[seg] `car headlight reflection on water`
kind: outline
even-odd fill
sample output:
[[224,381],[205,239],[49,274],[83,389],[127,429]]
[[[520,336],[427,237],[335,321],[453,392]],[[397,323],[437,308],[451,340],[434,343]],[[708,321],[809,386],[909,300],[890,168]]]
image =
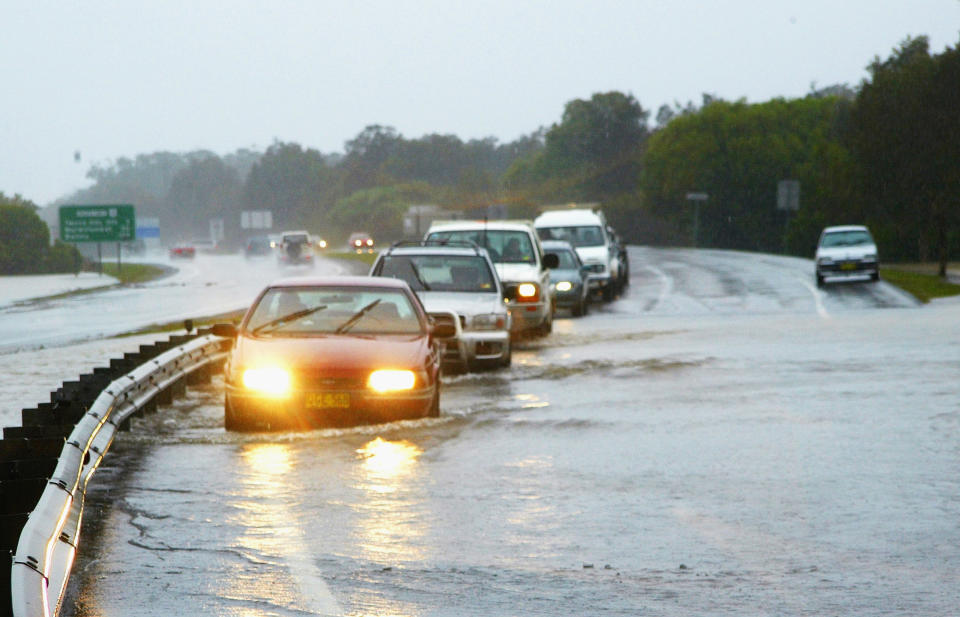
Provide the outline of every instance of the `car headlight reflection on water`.
[[409,390],[414,387],[416,380],[414,372],[409,370],[389,370],[385,369],[375,371],[369,375],[368,386],[376,392],[381,393],[394,391]]
[[247,368],[243,373],[242,380],[244,387],[262,394],[279,398],[286,397],[291,392],[291,378],[289,372],[278,367]]

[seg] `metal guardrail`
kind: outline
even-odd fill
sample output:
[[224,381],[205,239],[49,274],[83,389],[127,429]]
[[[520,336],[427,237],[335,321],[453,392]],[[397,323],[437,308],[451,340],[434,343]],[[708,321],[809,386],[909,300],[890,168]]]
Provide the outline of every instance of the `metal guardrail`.
[[230,341],[210,335],[204,335],[166,351],[112,382],[103,390],[73,429],[65,443],[55,469],[21,532],[12,564],[10,579],[13,615],[17,617],[48,617],[59,613],[77,549],[86,487],[123,423],[139,410],[195,372],[225,359]]

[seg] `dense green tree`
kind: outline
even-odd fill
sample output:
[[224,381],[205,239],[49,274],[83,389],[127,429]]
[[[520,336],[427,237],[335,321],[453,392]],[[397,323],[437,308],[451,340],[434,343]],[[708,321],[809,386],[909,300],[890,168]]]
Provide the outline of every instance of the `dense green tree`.
[[[825,219],[846,196],[846,191],[836,183],[848,176],[849,157],[839,142],[838,127],[847,105],[842,99],[831,98],[779,99],[760,104],[712,102],[698,112],[678,116],[650,139],[643,161],[641,184],[647,213],[669,223],[693,242],[695,207],[685,198],[688,192],[707,192],[710,200],[699,206],[698,244],[706,246],[779,252],[786,247],[801,254],[808,254],[812,246],[808,233],[796,234],[795,245],[787,246],[784,235],[788,224],[798,225],[800,221]],[[801,183],[801,215],[790,223],[788,214],[776,211],[776,194],[778,181],[797,178]]]
[[50,239],[49,229],[37,213],[37,205],[17,195],[8,198],[0,192],[0,274],[21,274],[42,272],[44,270]]
[[862,84],[850,116],[849,143],[858,161],[865,201],[887,256],[901,259],[938,260],[942,276],[949,256],[950,236],[957,227],[960,189],[958,176],[960,117],[957,112],[960,89],[957,48],[949,49],[939,56],[930,56],[927,37],[908,38],[887,60],[875,59],[869,66],[870,79]]
[[402,218],[410,204],[432,203],[435,191],[427,183],[407,183],[360,190],[338,201],[330,214],[330,221],[344,236],[353,231],[366,231],[378,239],[393,239],[402,237]]
[[325,156],[315,149],[305,149],[297,143],[275,142],[263,155],[250,171],[243,189],[240,210],[268,210],[273,212],[274,228],[309,228],[320,233],[325,222],[326,213],[340,194],[340,181],[337,172],[327,164]]
[[617,92],[596,93],[588,100],[577,99],[567,103],[561,121],[546,131],[544,148],[532,157],[516,162],[506,173],[505,181],[508,188],[542,200],[587,201],[599,201],[634,189],[640,166],[640,156],[649,131],[646,124],[648,113],[633,96]]
[[233,231],[238,227],[240,214],[238,205],[241,188],[238,172],[228,166],[217,156],[211,155],[193,159],[174,176],[166,198],[167,206],[161,218],[161,226],[168,238],[185,237],[202,237],[208,234],[210,220],[216,218],[223,219],[227,230]]

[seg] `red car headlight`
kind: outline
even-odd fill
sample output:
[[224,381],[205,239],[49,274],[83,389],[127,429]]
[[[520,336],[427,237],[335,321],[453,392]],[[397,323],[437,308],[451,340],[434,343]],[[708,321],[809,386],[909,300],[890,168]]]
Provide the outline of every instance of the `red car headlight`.
[[413,389],[416,382],[416,376],[414,372],[409,370],[377,370],[370,374],[368,381],[368,386],[375,391],[379,393],[407,390]]

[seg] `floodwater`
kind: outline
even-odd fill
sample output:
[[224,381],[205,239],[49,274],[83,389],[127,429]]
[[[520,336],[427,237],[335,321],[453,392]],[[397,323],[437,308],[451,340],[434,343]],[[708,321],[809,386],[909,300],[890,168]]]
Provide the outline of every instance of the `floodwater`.
[[730,252],[631,248],[632,283],[625,296],[578,319],[560,318],[549,338],[523,343],[508,370],[445,379],[440,418],[349,430],[237,435],[222,430],[222,383],[217,379],[121,435],[107,464],[93,480],[90,511],[65,615],[479,615],[948,615],[960,605],[960,303],[945,301],[922,307],[886,283],[847,283],[816,290],[810,261]]
[[283,276],[342,274],[349,270],[342,262],[319,258],[316,267],[283,267],[270,257],[247,259],[242,255],[214,255],[200,254],[193,260],[173,260],[161,255],[145,259],[150,262],[177,268],[173,275],[142,284],[118,286],[101,293],[47,296],[45,288],[38,288],[32,300],[24,299],[11,304],[0,301],[0,355],[97,339],[120,334],[152,325],[221,314],[247,307],[266,284]]

